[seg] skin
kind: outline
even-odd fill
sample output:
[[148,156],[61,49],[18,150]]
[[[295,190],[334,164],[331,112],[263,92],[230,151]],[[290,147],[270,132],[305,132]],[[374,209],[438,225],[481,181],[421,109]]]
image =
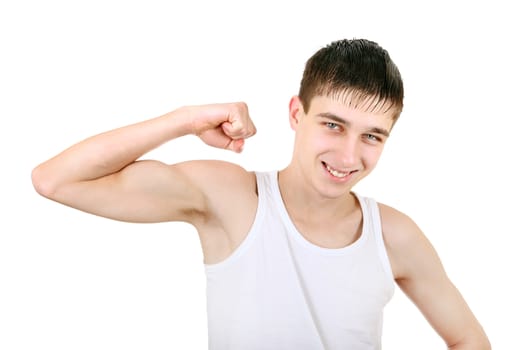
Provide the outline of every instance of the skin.
[[[208,145],[237,152],[242,151],[245,140],[255,134],[256,130],[245,103],[231,103],[183,107],[159,117],[97,135],[82,141],[36,167],[32,174],[33,184],[38,193],[57,202],[100,216],[128,222],[150,222],[183,221],[194,225],[200,237],[205,263],[212,264],[226,259],[243,241],[254,219],[258,201],[255,175],[236,165],[220,161],[191,161],[170,165],[151,160],[137,161],[144,154],[170,140],[190,134],[197,135]],[[379,159],[393,125],[392,115],[383,111],[357,109],[342,100],[324,96],[313,97],[307,114],[297,96],[290,100],[289,123],[296,134],[294,151],[291,163],[279,173],[279,184],[285,205],[293,222],[306,239],[324,248],[340,248],[353,243],[361,235],[362,215],[357,200],[351,193],[352,187],[373,170]],[[406,215],[383,204],[379,204],[385,244],[396,282],[421,311],[450,349],[490,349],[490,344],[483,330],[461,295],[448,278],[433,247],[415,223]],[[331,229],[328,233],[325,228],[328,221]],[[228,198],[228,205],[224,205],[224,198]]]

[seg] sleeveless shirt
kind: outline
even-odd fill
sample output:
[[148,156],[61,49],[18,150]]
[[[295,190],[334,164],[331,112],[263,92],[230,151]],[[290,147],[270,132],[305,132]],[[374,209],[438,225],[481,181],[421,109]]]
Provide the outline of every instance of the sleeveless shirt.
[[256,173],[258,193],[258,205],[254,221],[246,237],[237,249],[226,259],[216,264],[205,265],[207,285],[208,338],[209,350],[364,350],[381,348],[383,308],[392,297],[395,287],[394,280],[383,240],[378,206],[375,200],[357,195],[363,218],[362,232],[358,239],[349,246],[333,249],[319,247],[305,239],[294,225],[287,212],[279,190],[276,171]]

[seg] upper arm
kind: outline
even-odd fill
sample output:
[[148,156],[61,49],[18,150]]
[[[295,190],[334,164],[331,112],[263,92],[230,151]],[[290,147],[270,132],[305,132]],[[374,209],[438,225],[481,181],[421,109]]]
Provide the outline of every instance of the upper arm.
[[210,201],[210,196],[213,196],[213,187],[220,186],[221,176],[213,173],[221,173],[216,169],[226,166],[220,162],[208,161],[192,161],[171,165],[151,160],[133,162],[118,172],[93,180],[64,184],[53,194],[52,199],[67,205],[89,213],[117,220],[132,222],[147,222],[180,221],[192,222],[202,215],[206,215]]
[[432,326],[450,347],[461,344],[472,346],[472,349],[484,349],[491,348],[486,335],[462,296],[448,277],[437,253],[429,241],[415,223],[408,217],[392,208],[381,205],[381,213],[385,242],[396,281],[405,294],[412,300]]

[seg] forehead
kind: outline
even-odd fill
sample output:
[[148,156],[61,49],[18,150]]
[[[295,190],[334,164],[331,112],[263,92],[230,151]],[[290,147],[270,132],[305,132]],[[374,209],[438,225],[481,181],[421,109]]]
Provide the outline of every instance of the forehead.
[[316,96],[311,100],[308,114],[314,115],[331,114],[343,119],[347,122],[373,124],[384,128],[390,130],[394,124],[395,116],[395,112],[387,108],[381,108],[382,103],[372,98],[368,99],[349,96],[351,94],[335,94],[331,95]]

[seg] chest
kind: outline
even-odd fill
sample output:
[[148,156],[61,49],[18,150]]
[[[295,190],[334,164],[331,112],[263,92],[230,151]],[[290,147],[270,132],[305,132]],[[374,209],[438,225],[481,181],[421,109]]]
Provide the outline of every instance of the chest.
[[[307,244],[287,220],[283,220],[278,212],[268,210],[265,215],[258,216],[250,234],[226,265],[207,268],[210,321],[210,331],[217,329],[217,337],[228,335],[229,340],[235,334],[249,335],[240,348],[257,348],[254,344],[266,343],[272,338],[276,343],[275,349],[283,348],[278,344],[295,344],[287,348],[324,349],[324,345],[312,348],[312,344],[324,344],[328,348],[343,348],[364,349],[363,344],[378,344],[380,337],[380,328],[383,308],[391,296],[392,284],[385,273],[376,249],[377,245],[372,234],[366,231],[355,245],[341,250],[328,250]],[[305,344],[301,346],[304,339],[311,336]],[[212,320],[220,320],[216,325]]]
[[297,230],[307,241],[315,245],[323,248],[336,249],[343,248],[352,244],[359,239],[362,233],[363,226],[363,222],[361,213],[356,211],[342,218],[334,216],[333,217],[315,218],[315,215],[311,218],[306,219],[299,216],[290,214],[290,219]]

